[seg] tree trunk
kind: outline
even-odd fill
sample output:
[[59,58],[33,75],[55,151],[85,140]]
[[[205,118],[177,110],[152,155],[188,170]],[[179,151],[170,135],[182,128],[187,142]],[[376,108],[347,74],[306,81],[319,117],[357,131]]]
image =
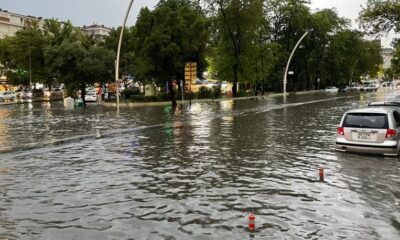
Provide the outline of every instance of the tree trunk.
[[81,96],[83,103],[84,106],[86,106],[85,96],[86,94],[86,90],[85,86],[86,88],[85,84],[81,84],[80,88],[81,90]]
[[263,97],[265,93],[264,85],[265,83],[264,79],[261,83],[261,93]]
[[236,64],[235,64],[233,68],[234,72],[234,78],[232,84],[233,84],[232,89],[232,96],[235,97],[237,96],[237,91],[238,75],[238,68]]
[[177,105],[175,94],[173,86],[173,82],[172,80],[168,80],[168,89],[170,94],[171,102],[173,107],[176,107]]

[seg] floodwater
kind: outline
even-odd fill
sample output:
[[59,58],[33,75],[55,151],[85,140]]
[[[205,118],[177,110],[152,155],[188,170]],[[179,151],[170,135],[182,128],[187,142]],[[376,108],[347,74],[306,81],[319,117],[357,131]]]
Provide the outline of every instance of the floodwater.
[[[254,100],[225,101],[193,104],[190,109],[186,106],[174,114],[168,106],[123,108],[117,113],[116,109],[93,105],[83,109],[64,109],[61,103],[43,103],[0,106],[0,239],[221,239],[400,239],[400,164],[399,159],[336,153],[334,148],[336,128],[344,111],[384,97],[384,92],[348,94],[315,94],[289,97],[285,103],[281,97],[267,97]],[[254,211],[256,227],[254,233],[248,230],[248,215]],[[325,182],[318,182],[318,170],[322,166],[325,170]],[[98,130],[102,137],[96,138]]]

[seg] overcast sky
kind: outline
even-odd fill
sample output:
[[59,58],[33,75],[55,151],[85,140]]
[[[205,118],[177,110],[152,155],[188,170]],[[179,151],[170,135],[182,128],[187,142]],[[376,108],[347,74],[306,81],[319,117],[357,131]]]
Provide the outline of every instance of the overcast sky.
[[[63,21],[68,19],[72,21],[74,25],[81,26],[91,24],[95,22],[101,24],[112,27],[121,25],[129,0],[0,0],[0,8],[17,13],[39,17],[50,18],[56,18]],[[336,8],[340,16],[342,16],[353,20],[353,25],[357,27],[356,19],[361,9],[361,5],[365,4],[367,0],[312,0],[311,9]],[[152,9],[158,1],[156,0],[135,0],[128,26],[133,24],[141,7],[147,6]],[[384,46],[389,46],[391,37],[383,40]]]

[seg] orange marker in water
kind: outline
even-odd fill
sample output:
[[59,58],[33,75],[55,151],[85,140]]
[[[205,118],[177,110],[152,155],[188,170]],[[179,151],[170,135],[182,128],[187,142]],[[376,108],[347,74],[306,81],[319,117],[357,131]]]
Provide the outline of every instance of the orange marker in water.
[[251,212],[248,218],[249,220],[248,227],[250,231],[254,231],[255,229],[255,214],[254,216],[253,212]]
[[320,182],[324,182],[324,169],[321,167],[319,170],[319,180]]

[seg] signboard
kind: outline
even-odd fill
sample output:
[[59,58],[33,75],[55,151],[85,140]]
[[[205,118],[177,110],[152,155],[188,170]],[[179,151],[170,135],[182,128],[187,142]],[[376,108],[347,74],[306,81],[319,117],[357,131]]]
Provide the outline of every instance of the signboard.
[[191,84],[195,84],[197,76],[197,63],[195,62],[187,62],[185,66],[185,80],[186,82]]

